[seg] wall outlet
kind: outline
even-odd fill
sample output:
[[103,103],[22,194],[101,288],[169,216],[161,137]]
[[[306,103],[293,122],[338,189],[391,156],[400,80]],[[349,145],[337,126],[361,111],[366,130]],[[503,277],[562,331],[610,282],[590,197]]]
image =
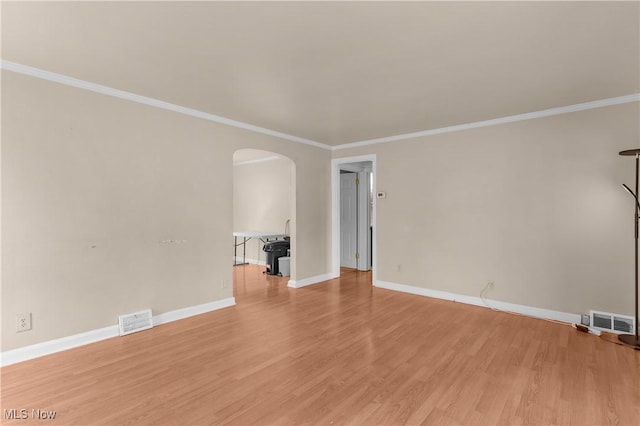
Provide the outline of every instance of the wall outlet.
[[590,315],[588,314],[582,314],[581,317],[581,324],[586,326],[590,326]]
[[495,281],[491,280],[489,282],[488,280],[487,287],[489,290],[493,290],[495,287]]
[[225,279],[221,279],[221,288],[226,288],[227,286],[227,281]]
[[32,328],[31,313],[24,313],[22,314],[17,314],[16,319],[17,317],[16,331],[19,332],[31,330]]

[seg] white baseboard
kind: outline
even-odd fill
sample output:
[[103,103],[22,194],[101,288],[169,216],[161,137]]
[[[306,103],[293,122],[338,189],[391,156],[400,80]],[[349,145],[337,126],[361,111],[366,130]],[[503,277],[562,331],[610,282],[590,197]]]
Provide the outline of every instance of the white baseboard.
[[[119,336],[119,327],[116,325],[106,327],[27,346],[7,351],[0,353],[0,366],[5,366],[78,347],[110,338]],[[181,319],[235,305],[235,299],[231,297],[221,300],[168,312],[153,317],[153,322],[154,326],[163,324]]]
[[163,324],[186,318],[208,312],[209,312],[236,305],[234,296],[228,298],[203,304],[167,312],[153,317],[153,322],[154,326]]
[[374,286],[381,288],[428,297],[452,301],[489,308],[494,308],[498,310],[512,312],[532,317],[554,320],[569,323],[580,323],[582,317],[578,314],[575,314],[534,307],[487,299],[491,306],[487,306],[480,297],[470,296],[430,289],[395,283],[378,280],[374,282]]
[[106,327],[56,339],[19,348],[0,353],[0,364],[2,367],[24,361],[66,350],[118,336],[120,328],[116,325]]
[[333,274],[327,273],[329,274],[323,274],[307,278],[300,280],[289,280],[288,287],[295,288],[299,288],[315,284],[326,281],[331,279],[336,278]]
[[[251,264],[263,266],[266,266],[266,261],[264,260],[255,259],[251,258],[246,258],[245,257],[244,262]],[[237,264],[242,264],[243,260],[242,256],[237,256],[236,255],[235,260]]]

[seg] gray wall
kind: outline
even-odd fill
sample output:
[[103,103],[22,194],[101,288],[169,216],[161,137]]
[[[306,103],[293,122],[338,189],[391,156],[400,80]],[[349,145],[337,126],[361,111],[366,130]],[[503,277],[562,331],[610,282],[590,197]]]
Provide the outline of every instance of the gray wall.
[[468,295],[477,296],[489,280],[495,280],[495,290],[486,296],[501,301],[574,313],[595,309],[633,315],[633,199],[621,187],[622,183],[633,184],[634,160],[617,154],[621,150],[639,147],[639,113],[638,102],[551,117],[333,152],[336,158],[375,153],[377,157],[377,191],[387,191],[387,198],[377,201],[378,280]]
[[[291,225],[298,248],[292,267],[292,278],[302,279],[326,273],[329,264],[328,221],[330,155],[328,151],[230,127],[38,79],[2,71],[2,351],[117,324],[117,315],[150,307],[157,314],[232,297],[232,204],[233,152],[243,148],[263,149],[288,156],[296,165],[296,221]],[[15,333],[16,313],[33,312],[33,331]]]
[[[116,324],[118,314],[151,307],[156,314],[231,297],[231,271],[231,234],[233,230],[232,153],[243,148],[265,149],[288,157],[295,163],[295,215],[292,219],[293,250],[292,279],[300,280],[330,272],[330,152],[5,71],[2,76],[2,351]],[[592,309],[633,314],[633,203],[619,185],[633,182],[633,161],[616,153],[639,145],[638,102],[533,120],[334,152],[335,157],[377,153],[377,190],[388,192],[386,199],[377,201],[378,275],[379,280],[477,296],[488,280],[495,280],[496,288],[488,297],[508,302],[575,313]],[[15,314],[33,312],[33,331],[15,334]]]
[[[294,204],[295,200],[295,168],[289,159],[279,159],[271,161],[234,165],[233,172],[233,229],[237,231],[252,231],[284,233],[286,220],[295,218]],[[257,239],[253,239],[247,242],[246,253],[246,258],[264,263],[266,254],[262,251],[262,243]],[[241,257],[243,247],[239,246],[237,254]]]

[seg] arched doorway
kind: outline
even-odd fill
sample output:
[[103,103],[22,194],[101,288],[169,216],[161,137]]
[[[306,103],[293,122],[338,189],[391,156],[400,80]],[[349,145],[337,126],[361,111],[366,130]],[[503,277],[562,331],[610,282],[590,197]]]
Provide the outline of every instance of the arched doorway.
[[[250,290],[247,284],[250,280],[253,290],[263,288],[269,291],[277,291],[295,277],[295,164],[291,159],[273,152],[254,149],[240,149],[233,154],[233,190],[234,272],[234,295],[238,296]],[[277,240],[278,252],[269,254],[263,250],[264,245]],[[278,267],[282,264],[282,270]]]

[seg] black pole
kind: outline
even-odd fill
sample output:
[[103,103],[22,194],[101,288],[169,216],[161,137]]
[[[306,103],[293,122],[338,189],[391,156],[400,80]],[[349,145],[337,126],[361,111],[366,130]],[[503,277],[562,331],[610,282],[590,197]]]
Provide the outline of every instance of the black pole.
[[[640,149],[634,149],[630,150],[622,151],[618,154],[625,156],[635,156],[636,175],[635,176],[635,193],[631,193],[635,199],[636,202],[634,208],[635,212],[634,216],[635,220],[635,256],[634,260],[635,270],[635,327],[634,334],[623,334],[618,337],[620,341],[637,349],[640,349],[639,321],[638,302],[638,291],[639,269],[638,261],[639,241],[640,202],[638,199],[638,192],[640,188]],[[625,184],[625,189],[629,190],[629,189]]]
[[[640,340],[639,336],[638,311],[638,246],[639,229],[638,231],[639,219],[639,211],[637,207],[635,210],[635,279],[635,332],[636,344]],[[636,183],[635,195],[639,194],[639,179],[640,157],[640,153],[636,153],[635,157],[636,159],[635,163],[636,167]]]

